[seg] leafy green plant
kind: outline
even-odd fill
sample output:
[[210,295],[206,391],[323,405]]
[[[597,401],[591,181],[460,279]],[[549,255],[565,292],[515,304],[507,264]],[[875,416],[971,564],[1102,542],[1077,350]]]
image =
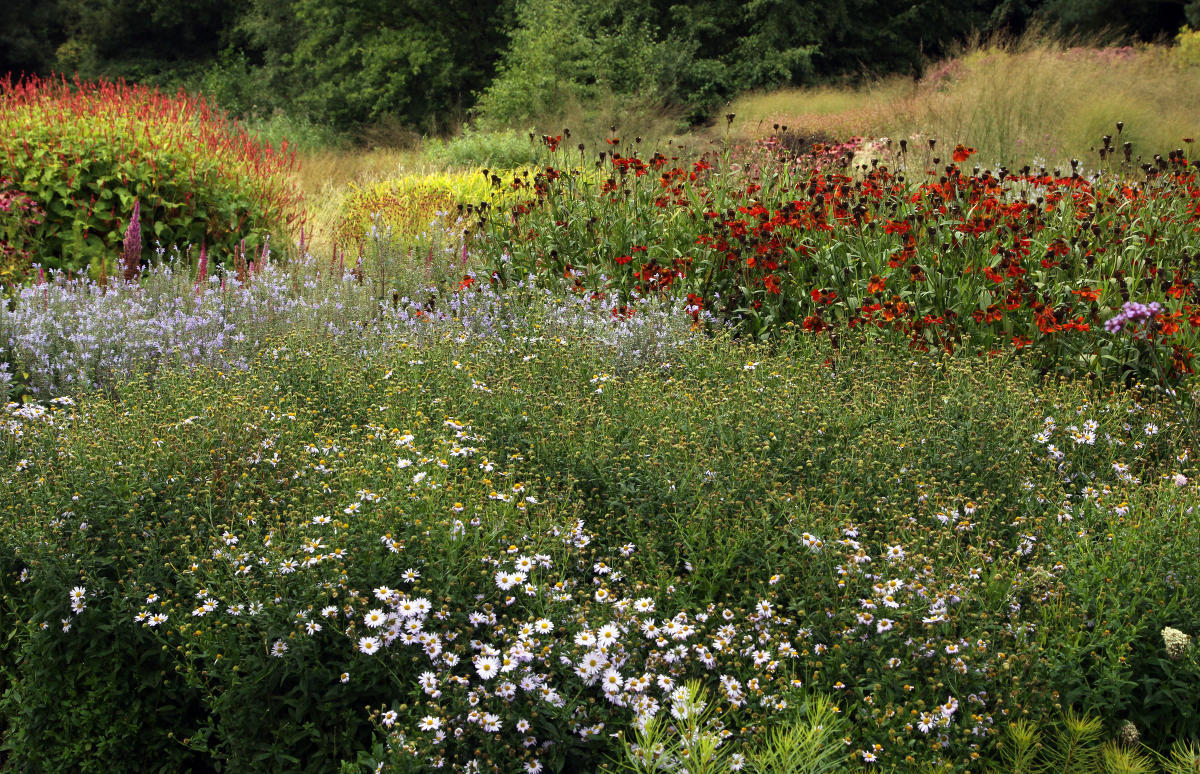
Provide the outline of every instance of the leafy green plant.
[[[1176,625],[1189,629],[1200,616],[1200,611],[1172,573],[1184,556],[1176,547],[1195,539],[1192,516],[1183,508],[1157,500],[1139,502],[1135,495],[1108,514],[1087,507],[1079,512],[1085,534],[1065,533],[1059,543],[1062,561],[1079,569],[1064,578],[1062,601],[1043,610],[1046,617],[1056,617],[1054,638],[1039,638],[1047,648],[1044,664],[1048,678],[1065,702],[1093,714],[1127,718],[1140,732],[1142,739],[1154,748],[1164,748],[1175,740],[1192,738],[1200,732],[1200,721],[1191,699],[1200,680],[1200,668],[1190,648],[1183,653],[1169,652],[1162,631]],[[1112,536],[1119,548],[1093,544],[1087,537],[1088,527]],[[1126,509],[1154,517],[1123,518]],[[1168,467],[1157,475],[1167,482],[1173,475]],[[1125,590],[1120,594],[1110,593],[1115,584]],[[1178,464],[1168,457],[1164,466]]]
[[11,187],[11,180],[0,176],[0,284],[11,284],[24,278],[33,259],[27,246],[35,229],[40,226],[43,212],[40,206],[27,195]]
[[[13,633],[0,639],[5,754],[21,768],[96,768],[122,754],[140,765],[169,743],[162,766],[273,771],[385,770],[590,771],[623,766],[639,725],[659,716],[661,733],[642,747],[753,770],[867,766],[905,770],[1000,771],[1014,732],[1025,770],[1137,769],[1142,750],[1105,748],[1093,729],[1133,718],[1156,750],[1191,736],[1188,707],[1167,713],[1192,679],[1181,638],[1162,629],[1197,632],[1195,478],[1186,417],[1157,390],[1140,393],[1042,377],[1013,358],[979,358],[963,350],[920,357],[882,331],[837,343],[785,325],[764,343],[702,328],[670,299],[572,293],[572,283],[487,282],[379,304],[390,274],[370,260],[341,272],[300,260],[269,267],[243,287],[155,266],[136,287],[54,282],[22,288],[1,311],[4,337],[24,350],[15,373],[46,368],[28,402],[0,407],[0,605]],[[84,737],[53,735],[78,711]],[[136,722],[100,711],[125,702]]]
[[1200,31],[1185,25],[1177,34],[1175,38],[1176,47],[1172,51],[1173,56],[1180,64],[1191,67],[1200,66]]
[[1156,774],[1157,768],[1153,759],[1145,754],[1115,742],[1106,742],[1102,748],[1102,767],[1106,774]]
[[710,701],[707,691],[697,682],[692,681],[682,686],[672,695],[669,713],[664,711],[636,722],[633,743],[623,738],[625,754],[621,769],[636,774],[656,774],[660,772],[672,772],[692,774],[722,774],[730,769],[731,752],[722,735],[723,726],[716,717],[717,705]]
[[513,130],[501,130],[495,131],[479,130],[468,127],[459,135],[446,140],[432,139],[425,144],[425,152],[430,158],[442,164],[458,167],[484,167],[499,171],[518,169],[537,163],[540,157],[539,147],[527,134]]
[[286,150],[260,145],[242,129],[232,125],[214,106],[181,93],[170,97],[148,88],[104,81],[73,82],[33,79],[0,82],[0,173],[45,213],[18,247],[47,267],[113,273],[119,244],[129,222],[135,202],[141,202],[142,247],[170,250],[206,243],[215,256],[233,256],[242,246],[255,254],[274,233],[277,247],[288,244],[289,230],[301,223],[300,196],[288,178],[296,158]]
[[1028,721],[1018,719],[1009,724],[1005,731],[1005,738],[1000,748],[1006,771],[1016,774],[1031,774],[1035,772],[1058,772],[1062,774],[1080,774],[1099,770],[1102,754],[1103,724],[1099,718],[1077,715],[1069,709],[1053,727],[1053,736],[1048,736]]
[[843,737],[848,725],[829,698],[821,695],[814,695],[806,698],[799,706],[793,716],[770,729],[747,756],[747,769],[755,774],[823,774],[836,771],[843,765],[845,755]]
[[1193,740],[1189,741],[1177,740],[1172,745],[1167,754],[1156,754],[1157,760],[1167,774],[1197,774],[1200,770],[1200,744]]

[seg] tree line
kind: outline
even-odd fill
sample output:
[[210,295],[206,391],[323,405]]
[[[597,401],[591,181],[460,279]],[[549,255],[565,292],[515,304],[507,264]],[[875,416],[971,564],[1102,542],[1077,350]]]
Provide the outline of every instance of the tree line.
[[555,98],[603,93],[622,96],[651,95],[693,122],[712,115],[723,101],[746,89],[812,84],[840,78],[897,73],[914,73],[974,35],[1021,34],[1032,26],[1052,34],[1118,41],[1149,40],[1173,34],[1184,24],[1200,25],[1200,0],[702,0],[685,3],[666,0],[284,0],[8,0],[0,5],[0,73],[104,76],[208,92],[235,115],[264,116],[278,111],[343,130],[388,120],[424,132],[442,131],[473,115],[506,122],[532,118]]

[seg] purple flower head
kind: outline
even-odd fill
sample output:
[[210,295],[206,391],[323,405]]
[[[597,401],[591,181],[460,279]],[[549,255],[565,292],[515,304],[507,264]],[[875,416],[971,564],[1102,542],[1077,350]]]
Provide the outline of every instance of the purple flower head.
[[1120,332],[1127,323],[1139,324],[1149,320],[1162,311],[1162,305],[1158,302],[1152,302],[1148,305],[1137,302],[1126,302],[1119,313],[1104,323],[1105,330],[1112,334]]
[[124,239],[122,257],[123,277],[125,281],[130,282],[135,281],[139,273],[142,247],[140,220],[140,201],[135,200],[133,211]]
[[1122,313],[1128,321],[1142,322],[1148,319],[1161,310],[1161,306],[1156,302],[1147,305],[1136,302],[1126,302],[1122,308]]

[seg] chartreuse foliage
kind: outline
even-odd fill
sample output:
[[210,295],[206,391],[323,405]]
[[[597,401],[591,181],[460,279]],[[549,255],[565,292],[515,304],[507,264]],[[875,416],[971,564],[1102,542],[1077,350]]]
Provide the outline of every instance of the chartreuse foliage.
[[[352,250],[374,235],[386,234],[398,241],[412,240],[424,232],[429,232],[435,222],[452,214],[457,218],[461,205],[474,205],[492,198],[495,188],[491,180],[492,170],[477,169],[462,171],[451,171],[426,174],[408,174],[370,184],[350,185],[342,200],[332,230],[333,243],[340,249]],[[501,202],[516,202],[519,197],[514,194],[499,197]],[[503,172],[510,177],[522,170]],[[496,167],[496,175],[504,168]],[[527,168],[524,176],[530,176]]]
[[169,251],[207,244],[215,262],[231,255],[244,243],[246,251],[259,250],[273,234],[281,247],[300,217],[299,195],[287,177],[295,162],[292,156],[256,142],[207,102],[179,94],[171,97],[148,88],[108,82],[74,82],[30,79],[0,83],[0,178],[39,206],[42,214],[19,233],[10,230],[0,238],[24,240],[11,247],[50,268],[112,272],[136,200],[141,202],[141,233],[146,253],[159,246]]

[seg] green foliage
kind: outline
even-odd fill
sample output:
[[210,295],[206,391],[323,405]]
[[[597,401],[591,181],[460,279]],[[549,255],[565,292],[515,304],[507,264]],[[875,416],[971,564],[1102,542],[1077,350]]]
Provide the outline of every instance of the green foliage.
[[[38,772],[110,772],[113,760],[133,769],[164,774],[192,769],[200,758],[177,741],[199,722],[197,697],[172,670],[170,660],[155,641],[131,622],[115,616],[102,600],[73,625],[86,628],[87,635],[66,645],[60,640],[63,616],[67,613],[61,596],[51,599],[43,595],[31,599],[13,590],[15,598],[6,599],[5,612],[35,616],[35,620],[12,619],[20,629],[1,660],[11,681],[0,701],[0,713],[6,717],[8,729],[1,746],[11,770]],[[80,662],[91,665],[87,671],[78,669]],[[69,584],[77,580],[69,576],[61,580]]]
[[221,104],[243,117],[270,116],[279,110],[343,132],[374,122],[397,122],[427,131],[441,131],[460,122],[480,94],[479,114],[498,127],[529,125],[600,98],[634,105],[650,96],[692,122],[706,121],[727,100],[743,90],[883,73],[913,74],[976,34],[1017,33],[1033,26],[1064,35],[1146,39],[1172,34],[1186,21],[1200,25],[1200,2],[1089,0],[928,0],[919,4],[889,0],[832,0],[822,3],[804,2],[708,0],[683,4],[667,0],[492,0],[476,4],[355,0],[329,8],[314,0],[253,0],[236,4],[230,0],[13,0],[0,9],[0,72],[77,72],[84,77],[118,77],[170,87],[210,90]]
[[451,167],[481,167],[499,171],[511,170],[532,165],[540,161],[539,147],[528,134],[513,129],[490,131],[472,129],[468,127],[459,135],[447,140],[432,139],[425,147],[425,153],[432,160]]
[[58,3],[44,0],[11,0],[0,6],[0,75],[10,72],[35,74],[48,70],[56,49],[61,43],[64,32],[62,28]]
[[507,0],[468,5],[414,0],[401,3],[359,0],[333,6],[314,0],[292,2],[258,0],[246,6],[234,38],[255,64],[255,76],[266,87],[252,92],[273,103],[258,102],[260,108],[280,107],[342,130],[395,117],[426,130],[441,130],[456,123],[468,106],[472,92],[485,84],[506,34],[504,21],[512,11]]
[[0,285],[11,285],[25,278],[32,262],[32,257],[29,247],[37,227],[41,225],[44,214],[40,206],[29,196],[11,186],[11,180],[0,177]]
[[1114,742],[1106,742],[1102,748],[1102,767],[1106,774],[1156,774],[1157,768],[1153,759],[1140,751],[1134,750]]
[[[1200,666],[1195,658],[1172,659],[1164,649],[1161,630],[1169,625],[1193,632],[1200,623],[1200,608],[1169,571],[1182,557],[1180,543],[1197,539],[1190,514],[1154,501],[1133,505],[1139,512],[1155,514],[1152,519],[1112,519],[1093,523],[1090,528],[1112,537],[1121,549],[1092,544],[1084,534],[1064,544],[1060,560],[1082,569],[1066,578],[1061,618],[1055,618],[1056,636],[1040,640],[1051,647],[1042,661],[1051,681],[1067,703],[1095,714],[1124,717],[1134,724],[1147,744],[1162,748],[1173,740],[1200,736],[1200,715],[1192,698],[1200,681]],[[1112,593],[1114,583],[1123,590],[1118,596]]]
[[183,0],[169,3],[149,0],[53,0],[46,5],[56,6],[60,22],[67,32],[67,39],[56,53],[54,68],[60,72],[75,73],[84,78],[124,79],[173,87],[180,85],[181,79],[196,72],[220,50],[222,39],[239,13],[238,6],[225,0]]
[[608,126],[616,115],[625,115],[647,100],[663,105],[682,102],[678,80],[685,77],[687,46],[660,38],[639,4],[619,5],[602,0],[533,0],[519,5],[518,22],[496,76],[479,96],[474,110],[487,128],[537,125],[548,131],[551,121],[557,123],[592,106],[603,105],[604,114],[588,122]]
[[1036,772],[1060,772],[1064,774],[1080,774],[1099,770],[1102,756],[1103,724],[1098,718],[1091,716],[1080,716],[1069,710],[1050,726],[1054,732],[1052,736],[1045,734],[1026,720],[1016,720],[1006,729],[1005,738],[1000,747],[1006,770],[1015,774],[1032,774]]
[[596,62],[597,42],[589,37],[586,23],[567,0],[541,0],[521,4],[518,10],[518,26],[514,29],[505,58],[498,67],[498,74],[477,102],[476,109],[485,119],[492,119],[500,125],[529,122],[552,112],[570,100],[580,100],[586,97],[589,82],[594,86],[602,75],[588,71]]
[[68,84],[34,79],[0,86],[0,173],[43,211],[39,222],[26,229],[26,242],[13,245],[47,267],[111,273],[136,200],[141,203],[142,252],[147,255],[157,244],[167,251],[207,243],[216,260],[233,254],[242,241],[254,251],[274,233],[277,245],[286,245],[289,229],[300,221],[299,196],[288,177],[295,158],[271,147],[262,147],[205,102],[178,95],[170,98],[149,89],[105,82]]
[[1150,40],[1165,33],[1172,33],[1184,23],[1185,19],[1200,11],[1200,4],[1193,0],[1165,3],[1154,0],[1046,0],[1038,12],[1039,16],[1065,33],[1079,35],[1104,36],[1118,39],[1132,37],[1142,40]]
[[1187,741],[1179,740],[1173,743],[1167,754],[1156,756],[1166,774],[1197,774],[1200,770],[1200,744],[1195,741]]
[[[538,195],[528,206],[492,208],[485,225],[490,270],[504,283],[532,274],[552,282],[569,275],[579,291],[617,292],[627,299],[654,294],[688,298],[696,318],[729,322],[747,336],[762,338],[792,324],[817,335],[858,337],[864,329],[892,330],[921,351],[966,347],[982,354],[1016,353],[1047,372],[1090,373],[1108,380],[1175,383],[1187,378],[1200,333],[1200,297],[1189,260],[1142,271],[1118,259],[1170,237],[1184,255],[1195,238],[1188,230],[1160,234],[1151,221],[1186,219],[1198,181],[1182,150],[1136,172],[1133,159],[1121,160],[1110,134],[1104,160],[1112,175],[1086,180],[1076,172],[1033,168],[987,170],[969,160],[976,150],[961,144],[940,150],[936,139],[815,144],[801,157],[777,137],[702,155],[684,155],[672,147],[654,152],[629,138],[611,137],[598,163],[546,141],[562,167],[546,165],[528,184]],[[1081,218],[1088,218],[1090,252],[1075,258],[1069,240],[1078,239]],[[1110,207],[1137,177],[1146,177],[1140,195],[1123,208]],[[1006,221],[981,215],[980,206],[1022,213]],[[1146,305],[1140,323],[1127,324],[1126,302]],[[1036,185],[1045,206],[1031,207],[1023,197]]]
[[[213,560],[203,542],[217,520],[237,519],[226,505],[187,489],[192,476],[218,482],[243,449],[227,445],[240,422],[234,415],[193,429],[172,419],[205,408],[187,396],[217,398],[219,389],[175,392],[182,401],[158,401],[150,385],[142,382],[126,392],[146,410],[133,419],[169,436],[171,449],[157,472],[146,467],[144,440],[116,415],[96,416],[113,431],[112,442],[89,452],[93,462],[114,475],[82,479],[65,469],[59,482],[78,491],[76,506],[84,525],[71,513],[68,531],[57,518],[47,523],[36,516],[26,525],[3,530],[4,556],[18,556],[30,579],[5,576],[7,611],[23,622],[22,631],[4,650],[13,685],[3,704],[10,729],[5,742],[15,764],[53,771],[102,770],[116,759],[148,771],[176,771],[217,765],[257,771],[327,771],[370,743],[370,730],[356,719],[364,700],[383,701],[382,676],[369,662],[354,668],[363,690],[342,691],[338,676],[348,668],[335,639],[332,650],[296,642],[297,657],[286,661],[270,656],[269,643],[295,623],[266,610],[259,619],[253,606],[245,613],[256,625],[223,625],[206,632],[188,616],[197,599],[172,580],[195,559],[209,567]],[[178,639],[168,644],[138,613],[140,608],[167,612]],[[222,595],[241,575],[205,572],[197,588],[207,587]],[[82,610],[72,610],[61,591],[75,587],[86,590]],[[35,549],[27,529],[43,530],[48,542]],[[302,435],[316,431],[306,418],[293,428]],[[309,395],[321,394],[320,381],[308,381]],[[145,599],[159,589],[162,601]],[[175,435],[162,421],[187,433]],[[61,735],[63,727],[77,728],[77,733]]]
[[1177,741],[1166,756],[1139,744],[1135,728],[1130,723],[1131,736],[1103,742],[1103,725],[1097,716],[1081,715],[1068,711],[1039,727],[1021,718],[1008,725],[999,746],[1003,770],[1008,774],[1087,774],[1094,771],[1109,774],[1183,774],[1195,771],[1200,759],[1194,756],[1194,745]]
[[[1103,724],[1098,717],[1078,714],[1068,710],[1040,729],[1025,720],[1016,720],[1007,727],[1000,748],[1004,771],[1011,774],[1088,774],[1095,771],[1110,774],[1156,774],[1161,771],[1152,755],[1137,747],[1137,740],[1103,741]],[[1176,770],[1165,758],[1159,758],[1165,763],[1168,774],[1175,774]]]
[[310,154],[322,151],[346,149],[349,145],[349,138],[328,125],[316,123],[306,118],[296,116],[278,109],[267,116],[253,116],[242,124],[258,143],[284,150],[294,150],[302,154]]
[[825,774],[836,771],[842,764],[843,752],[840,747],[848,725],[831,700],[825,696],[815,695],[806,698],[789,718],[767,731],[764,738],[760,740],[748,758],[748,770],[754,774]]
[[[919,72],[926,58],[944,53],[950,45],[986,23],[990,3],[976,2],[945,7],[937,3],[914,4],[875,0],[842,0],[830,3],[735,2],[716,0],[683,5],[649,0],[620,4],[605,0],[529,0],[519,7],[518,22],[494,80],[481,95],[476,110],[492,124],[543,122],[573,104],[616,95],[633,102],[650,97],[681,109],[691,122],[705,120],[725,101],[740,91],[789,84],[809,84],[820,78],[863,72]],[[876,21],[871,26],[860,23],[866,17]]]
[[[574,636],[612,619],[631,631],[619,644],[626,675],[670,675],[657,724],[642,726],[668,748],[684,740],[710,761],[741,754],[753,771],[831,770],[848,756],[979,771],[1004,728],[1052,721],[1071,681],[1091,680],[1090,661],[1069,658],[1078,622],[1142,629],[1103,612],[1162,606],[1176,625],[1194,632],[1195,606],[1181,590],[1194,586],[1196,527],[1181,517],[1193,493],[1168,479],[1182,438],[1165,407],[1069,384],[1046,384],[1010,364],[961,356],[915,360],[903,346],[829,346],[805,337],[749,347],[680,332],[668,348],[651,348],[650,329],[610,344],[547,313],[519,306],[517,294],[503,300],[504,339],[468,341],[468,297],[449,299],[453,325],[368,348],[359,336],[345,348],[300,331],[266,347],[239,372],[164,369],[79,404],[6,409],[0,463],[0,598],[18,629],[0,645],[8,755],[81,770],[118,756],[159,755],[163,768],[236,767],[262,771],[337,770],[376,759],[414,768],[412,753],[396,741],[400,728],[422,756],[440,751],[460,766],[480,749],[495,762],[529,754],[515,735],[484,733],[462,719],[478,705],[509,729],[524,718],[547,747],[546,770],[593,770],[625,750],[607,733],[632,732],[633,710],[612,705],[558,656],[583,653]],[[561,706],[524,691],[511,703],[479,693],[470,640],[497,644],[542,617],[555,625],[531,653],[550,648],[537,668],[565,699]],[[457,657],[461,689],[415,646],[356,652],[373,630],[365,618],[396,585],[436,605],[424,628]],[[1034,754],[1062,771],[1102,756],[1091,722],[1079,722]],[[682,613],[706,650],[657,645],[644,637],[629,601],[637,599],[661,625]],[[1097,436],[1121,443],[1071,446],[1067,429],[1050,440],[1073,453],[1059,462],[1040,451],[1047,415],[1076,423],[1095,417]],[[542,554],[551,567],[528,570],[534,593],[503,593],[494,578],[519,557]],[[440,747],[413,727],[426,718],[466,727],[464,745]],[[1072,522],[1055,518],[1077,475],[1106,494],[1071,508]],[[1103,698],[1116,714],[1136,705],[1139,688],[1118,682]],[[87,735],[57,738],[48,730],[76,711]],[[416,680],[426,670],[439,670],[440,695],[430,697]],[[746,647],[770,649],[770,668],[743,656]],[[584,743],[576,735],[580,723],[609,731]],[[1109,576],[1106,599],[1081,580]],[[1147,570],[1118,577],[1119,555]],[[99,709],[130,706],[137,722]],[[1119,461],[1139,483],[1112,476]],[[675,699],[698,710],[670,714]],[[1059,672],[1045,666],[1062,649]],[[866,556],[871,572],[850,571]]]
[[[831,6],[829,17],[823,17],[821,47],[814,59],[818,72],[826,76],[866,72],[877,75],[891,73],[919,75],[928,63],[945,56],[972,35],[997,29],[989,17],[997,3],[987,0],[972,0],[956,3],[921,2],[913,3],[896,0],[844,0]],[[879,20],[874,24],[855,23],[864,17]]]
[[660,713],[634,730],[634,743],[622,738],[626,753],[620,770],[638,774],[656,774],[661,771],[676,774],[722,774],[730,770],[730,751],[721,735],[725,725],[717,719],[718,705],[710,701],[709,694],[698,681],[692,681],[681,687],[672,698],[671,715],[675,720],[668,720],[667,713]]
[[1054,772],[1096,771],[1101,755],[1101,741],[1103,737],[1103,722],[1098,718],[1085,716],[1081,717],[1069,710],[1065,713],[1058,731],[1056,743],[1049,746],[1045,753],[1048,768]]

